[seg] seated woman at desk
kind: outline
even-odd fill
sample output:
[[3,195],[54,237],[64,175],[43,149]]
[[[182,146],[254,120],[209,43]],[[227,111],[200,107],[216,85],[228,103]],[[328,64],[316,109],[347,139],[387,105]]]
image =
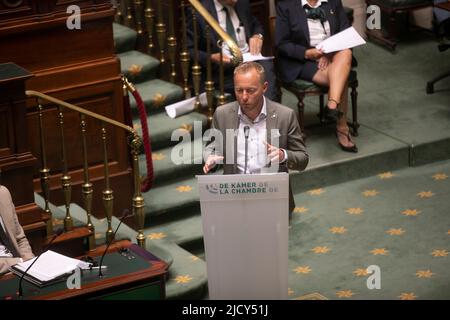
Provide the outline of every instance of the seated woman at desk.
[[30,259],[34,257],[31,248],[18,219],[10,193],[6,187],[0,185],[0,275],[7,272],[9,267],[13,265]]
[[281,79],[285,82],[291,82],[299,78],[323,86],[329,87],[327,107],[330,114],[334,115],[337,119],[336,134],[339,144],[344,151],[357,152],[357,148],[350,136],[347,124],[348,92],[347,80],[351,69],[352,55],[351,50],[347,49],[330,54],[326,54],[314,47],[325,39],[349,27],[349,23],[340,0],[284,0],[277,3],[276,31],[275,39],[278,50],[278,68]]

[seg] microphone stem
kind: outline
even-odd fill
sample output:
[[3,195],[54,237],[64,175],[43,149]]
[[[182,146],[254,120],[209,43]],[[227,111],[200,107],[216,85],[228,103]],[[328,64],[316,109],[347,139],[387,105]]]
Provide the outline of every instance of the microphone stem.
[[43,253],[50,247],[53,242],[62,232],[60,232],[55,234],[54,234],[52,238],[45,249],[42,253],[38,255],[30,265],[22,274],[19,280],[19,284],[18,293],[19,298],[21,298],[23,297],[23,293],[22,284],[24,277],[28,272],[31,268],[36,262],[42,254]]
[[244,174],[248,173],[247,172],[247,165],[248,159],[247,161],[248,155],[248,139],[246,136],[245,141],[245,161]]
[[125,212],[119,222],[118,226],[116,228],[111,239],[108,243],[103,253],[99,263],[99,273],[98,275],[100,278],[103,277],[102,268],[103,261],[108,249],[114,240],[117,232],[120,226],[124,220],[129,214],[129,212],[127,209],[123,211]]

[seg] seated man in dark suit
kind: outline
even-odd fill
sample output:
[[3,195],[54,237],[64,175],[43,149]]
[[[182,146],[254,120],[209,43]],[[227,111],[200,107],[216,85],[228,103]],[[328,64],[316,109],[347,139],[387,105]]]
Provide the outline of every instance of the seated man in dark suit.
[[[260,54],[263,43],[263,28],[256,18],[251,14],[249,0],[200,0],[200,2],[205,8],[218,22],[222,29],[230,35],[235,41],[243,53],[250,52],[253,54]],[[202,88],[206,77],[207,54],[206,43],[205,30],[207,23],[201,15],[197,13],[196,15],[198,28],[198,43],[199,63],[202,68]],[[220,50],[217,45],[217,40],[221,40],[219,36],[214,30],[210,29],[211,56],[212,62],[212,74],[215,87],[219,89],[219,76]],[[276,101],[280,100],[276,84],[273,62],[270,60],[258,61],[264,68],[269,85],[266,95],[269,99]],[[233,72],[234,68],[231,63],[230,54],[227,47],[225,45],[223,50],[224,76],[224,91],[234,96],[233,79]],[[191,10],[187,10],[187,44],[192,60],[194,59],[194,39],[192,15]]]
[[7,273],[9,267],[16,264],[30,259],[34,257],[31,248],[17,217],[10,193],[6,187],[0,185],[0,274]]
[[348,94],[347,80],[350,73],[352,60],[352,51],[347,49],[327,54],[325,54],[315,46],[325,39],[349,27],[349,23],[340,0],[284,0],[277,3],[276,32],[276,45],[278,49],[278,66],[279,76],[286,82],[291,82],[299,78],[309,81],[321,86],[329,86],[327,108],[337,116],[336,134],[339,144],[344,151],[357,152],[357,148],[350,136],[347,124]]

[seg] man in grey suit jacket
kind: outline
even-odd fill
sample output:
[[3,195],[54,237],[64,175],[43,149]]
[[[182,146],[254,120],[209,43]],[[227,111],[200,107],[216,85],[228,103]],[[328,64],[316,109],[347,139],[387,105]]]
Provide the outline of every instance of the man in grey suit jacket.
[[[234,75],[234,84],[237,101],[220,107],[214,112],[211,134],[214,138],[207,144],[204,154],[205,163],[203,170],[205,174],[216,168],[217,164],[224,163],[224,174],[271,172],[288,172],[288,168],[301,171],[305,169],[308,162],[308,157],[297,118],[293,110],[272,101],[264,97],[264,93],[267,89],[268,84],[265,80],[264,68],[256,62],[246,62],[235,68]],[[290,212],[294,207],[293,195],[290,189]],[[248,152],[245,152],[245,141],[246,139]]]
[[18,219],[10,193],[6,187],[0,185],[0,266],[0,274],[8,272],[8,268],[13,265],[30,259],[34,257],[31,248]]

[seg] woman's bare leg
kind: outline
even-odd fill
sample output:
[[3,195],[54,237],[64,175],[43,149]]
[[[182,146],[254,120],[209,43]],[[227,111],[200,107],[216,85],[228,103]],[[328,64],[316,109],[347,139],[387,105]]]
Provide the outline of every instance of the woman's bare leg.
[[348,49],[337,52],[333,55],[332,61],[328,67],[329,91],[329,97],[328,106],[330,109],[334,109],[337,107],[337,103],[341,103],[340,99],[342,95],[347,82],[351,67],[352,52]]

